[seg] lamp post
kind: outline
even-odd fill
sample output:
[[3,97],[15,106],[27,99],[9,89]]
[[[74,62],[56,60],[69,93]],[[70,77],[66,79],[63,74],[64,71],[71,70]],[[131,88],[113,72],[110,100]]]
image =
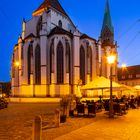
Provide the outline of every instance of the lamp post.
[[110,65],[110,96],[109,109],[109,116],[110,118],[114,118],[114,113],[113,106],[113,102],[112,89],[112,72],[113,66],[112,65],[114,64],[116,57],[115,55],[111,55],[107,57],[108,62]]

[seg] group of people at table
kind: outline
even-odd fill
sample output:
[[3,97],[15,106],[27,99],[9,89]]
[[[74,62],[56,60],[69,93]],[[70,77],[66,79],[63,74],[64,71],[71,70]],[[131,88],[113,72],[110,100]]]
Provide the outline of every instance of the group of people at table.
[[[71,105],[70,110],[70,116],[74,116],[76,114],[78,116],[96,116],[96,113],[102,111],[102,110],[109,111],[110,101],[109,99],[103,99],[101,98],[95,102],[93,101],[95,100],[88,100],[82,101],[78,100],[77,102],[73,102]],[[140,96],[136,97],[133,96],[129,97],[123,96],[120,98],[114,97],[113,100],[113,108],[114,114],[119,115],[121,115],[126,114],[128,109],[130,108],[135,109],[139,107],[140,105]]]

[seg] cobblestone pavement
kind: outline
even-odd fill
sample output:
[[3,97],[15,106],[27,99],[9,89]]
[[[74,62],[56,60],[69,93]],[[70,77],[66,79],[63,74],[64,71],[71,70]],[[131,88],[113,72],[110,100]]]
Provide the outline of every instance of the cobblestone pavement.
[[32,134],[32,124],[34,117],[34,116],[47,113],[47,112],[51,112],[55,110],[58,106],[57,104],[19,104],[15,103],[17,104],[9,104],[8,108],[6,109],[0,110],[0,140],[26,140],[30,138]]
[[[59,137],[54,140],[140,140],[140,109],[136,109],[134,110],[129,110],[128,114],[123,116],[120,116],[116,118],[112,119],[110,119],[106,116],[104,116],[104,119],[102,119],[86,126],[72,132],[65,135]],[[98,117],[98,116],[99,115],[95,116]]]
[[[42,140],[96,140],[140,140],[140,109],[137,109],[133,110],[129,110],[129,113],[126,115],[117,117],[113,119],[109,119],[106,114],[103,113],[105,112],[98,113],[96,117],[94,118],[68,118],[67,122],[63,124],[62,125],[61,123],[59,128],[55,128],[44,130],[43,131]],[[57,104],[10,104],[8,108],[3,110],[0,110],[0,140],[31,140],[32,130],[32,125],[34,117],[35,116],[37,115],[49,113],[54,111],[58,106]]]

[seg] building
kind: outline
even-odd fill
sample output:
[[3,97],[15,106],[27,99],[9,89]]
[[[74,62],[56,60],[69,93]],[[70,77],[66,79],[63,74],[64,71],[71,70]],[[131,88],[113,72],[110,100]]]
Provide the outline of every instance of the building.
[[118,71],[118,79],[119,83],[127,85],[132,86],[140,85],[140,65],[135,65],[137,66],[130,66],[123,68],[119,68]]
[[0,81],[0,97],[2,97],[2,83]]
[[1,96],[6,97],[4,96],[9,97],[11,94],[11,83],[9,82],[0,82],[0,97],[3,97]]
[[[106,57],[113,53],[118,57],[117,46],[114,42],[114,30],[112,24],[109,7],[108,0],[106,0],[106,5],[104,19],[100,37],[98,41],[84,33],[81,33],[76,27],[73,22],[62,7],[58,0],[46,0],[32,13],[32,19],[28,21],[23,20],[22,29],[22,36],[19,37],[18,42],[15,46],[12,57],[11,73],[12,85],[12,95],[20,97],[59,97],[63,95],[73,94],[77,94],[77,86],[81,80],[83,85],[93,80],[97,76],[104,76],[109,78],[110,74],[110,67],[107,61]],[[113,67],[113,75],[117,75],[117,58],[115,63]],[[89,96],[86,92],[84,96]]]

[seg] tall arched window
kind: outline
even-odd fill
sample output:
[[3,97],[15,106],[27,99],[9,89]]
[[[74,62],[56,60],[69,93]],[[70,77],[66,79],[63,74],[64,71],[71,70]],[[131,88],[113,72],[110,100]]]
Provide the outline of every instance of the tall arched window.
[[23,76],[23,63],[24,55],[23,44],[21,47],[21,68],[22,66],[21,71],[21,76]]
[[54,40],[53,38],[50,48],[50,84],[51,82],[51,73],[54,73]]
[[87,51],[87,69],[88,67],[87,72],[90,76],[90,80],[92,80],[92,50],[90,46],[88,46]]
[[35,49],[35,84],[39,84],[37,85],[41,84],[41,58],[40,51],[40,47],[38,44]]
[[61,42],[59,42],[57,48],[57,83],[59,84],[63,84],[64,80],[64,69],[63,64],[64,66],[63,53],[63,46]]
[[12,78],[15,78],[15,57],[14,53],[15,53],[14,51],[12,58],[12,76],[11,74]]
[[69,82],[71,85],[71,69],[70,65],[71,63],[70,50],[70,46],[67,40],[66,41],[66,73],[69,73]]
[[42,16],[41,16],[38,22],[37,27],[37,36],[39,37],[40,36],[40,32],[42,29]]
[[33,47],[31,43],[28,48],[28,84],[31,84],[30,74],[32,74],[32,66],[33,52]]
[[85,84],[85,51],[83,46],[81,46],[80,49],[80,79],[82,80],[82,84]]

